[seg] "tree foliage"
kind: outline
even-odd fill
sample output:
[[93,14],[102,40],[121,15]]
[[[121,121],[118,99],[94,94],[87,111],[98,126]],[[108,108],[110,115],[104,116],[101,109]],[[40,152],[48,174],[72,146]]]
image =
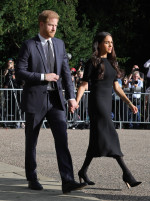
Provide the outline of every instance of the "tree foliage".
[[64,40],[66,45],[66,49],[68,53],[71,53],[72,57],[70,64],[74,66],[78,64],[78,62],[81,57],[85,59],[89,57],[91,53],[91,45],[92,39],[95,34],[96,30],[96,25],[91,33],[88,27],[88,22],[84,15],[83,23],[79,25],[79,20],[77,20],[77,15],[76,8],[78,4],[78,0],[36,0],[38,1],[32,0],[20,0],[16,1],[10,0],[3,0],[2,7],[0,14],[2,20],[0,26],[0,43],[1,63],[1,67],[4,67],[5,61],[6,63],[7,58],[12,57],[16,60],[18,53],[19,49],[23,41],[34,36],[38,33],[38,16],[41,11],[48,9],[55,10],[60,16],[60,20],[56,36]]
[[1,0],[0,5],[1,9],[0,14],[1,19],[0,24],[0,53],[1,57],[0,62],[0,67],[4,68],[7,58],[12,57],[16,60],[19,49],[23,41],[32,37],[38,33],[38,16],[40,12],[46,9],[51,9],[56,11],[60,16],[60,20],[56,36],[64,40],[66,45],[66,49],[68,53],[71,53],[72,57],[70,61],[70,66],[77,66],[80,58],[86,60],[91,54],[91,48],[94,35],[99,31],[109,31],[113,36],[115,48],[118,58],[119,63],[122,68],[126,68],[127,73],[131,68],[135,64],[142,66],[145,61],[149,59],[150,27],[150,1],[144,0],[128,0],[124,1],[120,0],[77,0],[20,0],[15,1],[13,0]]

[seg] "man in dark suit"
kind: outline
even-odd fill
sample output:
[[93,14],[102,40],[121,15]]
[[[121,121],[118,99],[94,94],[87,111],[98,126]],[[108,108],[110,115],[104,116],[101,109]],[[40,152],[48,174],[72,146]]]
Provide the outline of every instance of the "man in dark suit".
[[25,164],[26,176],[29,183],[29,189],[42,190],[43,188],[37,179],[36,166],[37,168],[36,159],[36,148],[39,132],[43,119],[46,118],[51,128],[54,138],[59,170],[62,181],[62,189],[63,193],[67,193],[73,190],[81,189],[87,185],[84,183],[77,183],[74,179],[72,161],[67,142],[67,126],[66,121],[64,99],[62,91],[62,84],[61,80],[63,80],[65,91],[67,101],[68,99],[69,110],[73,112],[77,104],[76,105],[69,66],[64,43],[61,39],[54,38],[59,20],[59,16],[56,12],[49,10],[44,10],[39,16],[39,34],[35,37],[24,42],[20,51],[16,68],[16,77],[25,81],[22,98],[22,110],[25,111],[26,117],[25,135],[26,139],[25,160]]

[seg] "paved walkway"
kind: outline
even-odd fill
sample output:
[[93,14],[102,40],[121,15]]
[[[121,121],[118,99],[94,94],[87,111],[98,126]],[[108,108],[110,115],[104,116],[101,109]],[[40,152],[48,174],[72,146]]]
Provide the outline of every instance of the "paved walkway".
[[84,193],[81,191],[72,192],[69,194],[63,195],[61,189],[61,184],[58,182],[52,179],[46,177],[40,176],[39,177],[40,182],[43,186],[45,190],[39,191],[37,191],[31,190],[27,188],[27,184],[24,173],[24,169],[20,168],[0,162],[0,201],[29,201],[44,201],[67,201],[65,200],[71,201],[92,200],[100,200],[97,198],[95,198],[89,195]]
[[[55,149],[54,144],[54,140],[50,129],[41,129],[37,149],[37,162],[38,166],[37,169],[40,180],[44,187],[44,191],[34,191],[27,188],[27,182],[24,173],[24,146],[25,142],[24,133],[24,129],[0,129],[0,201],[40,201],[61,201],[95,200],[106,201],[150,201],[150,130],[118,130],[121,146],[124,156],[124,160],[134,176],[138,181],[142,181],[142,184],[134,188],[128,189],[122,179],[122,171],[114,159],[102,157],[103,158],[94,158],[88,170],[88,175],[91,180],[95,182],[95,186],[89,186],[81,191],[73,192],[71,194],[63,195],[61,190],[60,175],[59,175]],[[85,157],[89,139],[89,130],[72,130],[68,129],[68,142],[73,161],[74,173],[76,181],[79,181],[77,176]]]

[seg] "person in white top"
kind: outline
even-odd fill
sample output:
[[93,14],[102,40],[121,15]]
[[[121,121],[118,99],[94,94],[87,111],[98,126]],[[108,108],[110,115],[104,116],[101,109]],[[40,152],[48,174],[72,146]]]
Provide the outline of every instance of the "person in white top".
[[150,85],[150,58],[144,65],[145,68],[149,68],[147,74],[146,84],[146,88],[148,88]]
[[146,90],[145,101],[145,112],[147,117],[146,120],[148,123],[150,120],[150,88],[149,86]]
[[[142,81],[139,79],[140,77],[139,71],[134,71],[132,75],[133,78],[132,83],[129,83],[129,88],[133,88],[131,89],[133,90],[131,99],[134,104],[138,109],[138,110],[137,114],[132,116],[132,112],[130,108],[129,107],[128,117],[129,115],[128,119],[130,123],[129,124],[129,128],[133,128],[132,120],[133,121],[135,121],[140,122],[141,118],[140,111],[141,113],[141,94],[143,87],[143,81]],[[135,128],[139,128],[139,123],[135,123]]]

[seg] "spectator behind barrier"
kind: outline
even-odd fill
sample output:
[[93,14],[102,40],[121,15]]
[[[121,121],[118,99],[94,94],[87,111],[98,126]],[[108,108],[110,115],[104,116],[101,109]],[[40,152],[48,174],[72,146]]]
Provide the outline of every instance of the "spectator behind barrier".
[[150,88],[150,58],[144,65],[145,68],[149,68],[148,69],[146,80],[146,90],[149,86]]
[[128,77],[129,81],[131,82],[133,78],[133,74],[135,71],[139,71],[139,79],[144,82],[144,73],[141,72],[139,66],[138,65],[134,65],[132,68],[132,72],[131,73]]
[[149,86],[146,90],[146,94],[147,93],[145,97],[145,113],[147,118],[146,119],[147,123],[148,122],[150,121],[150,88]]
[[72,81],[74,90],[76,90],[76,81],[77,73],[75,68],[72,68],[70,69],[71,73]]
[[76,85],[77,89],[78,89],[82,81],[84,71],[83,73],[83,70],[78,70],[77,72]]
[[[17,116],[17,118],[21,118],[20,120],[23,118],[19,115],[20,113],[22,117],[23,115],[23,111],[22,114],[19,106],[20,104],[20,94],[13,90],[13,94],[12,91],[6,91],[4,92],[5,100],[5,109],[7,117],[8,120],[13,119],[15,119],[16,114]],[[16,80],[15,73],[15,69],[14,60],[11,58],[9,58],[7,64],[5,71],[4,69],[5,82],[3,84],[3,88],[14,89],[22,88],[23,84],[23,82],[20,82]],[[24,123],[21,123],[21,125],[18,121],[18,123],[8,124],[10,125],[4,125],[9,127],[9,126],[13,127],[18,128],[22,127],[23,129],[25,127]],[[17,114],[16,112],[17,109]]]
[[[138,109],[138,112],[135,116],[134,114],[132,119],[132,116],[130,108],[129,110],[129,117],[128,119],[130,123],[129,124],[129,128],[133,128],[132,120],[133,121],[135,121],[140,122],[141,118],[140,120],[141,104],[141,92],[143,88],[143,82],[140,78],[140,76],[139,71],[134,71],[132,75],[132,82],[129,83],[129,88],[133,89],[132,90],[132,94],[133,93],[131,97],[130,98],[134,105],[136,105]],[[137,123],[136,125],[135,123],[135,128],[139,128],[139,123]]]
[[122,80],[122,89],[127,92],[130,91],[125,89],[129,89],[129,80],[127,74]]
[[[4,71],[5,81],[3,85],[4,88],[12,88],[12,85],[13,83],[15,89],[17,86],[16,78],[15,77],[15,73],[14,62],[12,58],[11,58],[9,59],[8,60],[7,65],[5,70]],[[11,80],[12,82],[11,84]]]
[[[123,120],[123,102],[120,98],[115,92],[113,88],[112,90],[113,94],[112,99],[112,114],[113,112],[112,116],[114,116],[114,120],[118,121]],[[117,75],[117,79],[120,87],[122,88],[122,80],[124,76],[125,72],[123,69],[120,69],[120,71]],[[119,126],[119,124],[115,124],[115,128],[118,128]]]

